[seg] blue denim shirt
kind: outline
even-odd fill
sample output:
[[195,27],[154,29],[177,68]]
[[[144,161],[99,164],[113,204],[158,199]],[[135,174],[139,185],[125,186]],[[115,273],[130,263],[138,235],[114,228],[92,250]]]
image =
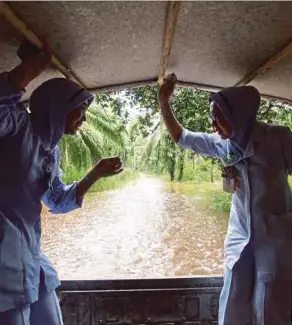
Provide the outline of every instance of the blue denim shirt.
[[[51,148],[45,147],[41,138],[35,131],[32,125],[30,115],[20,101],[23,93],[12,85],[6,74],[1,74],[0,79],[0,149],[1,153],[0,166],[0,312],[35,302],[38,298],[40,283],[40,273],[44,274],[42,284],[48,292],[54,290],[60,283],[56,272],[46,256],[40,252],[41,232],[41,202],[47,205],[53,214],[65,213],[80,207],[76,202],[76,185],[72,184],[68,186],[62,182],[60,168],[60,152],[58,146]],[[86,93],[87,99],[92,95]]]

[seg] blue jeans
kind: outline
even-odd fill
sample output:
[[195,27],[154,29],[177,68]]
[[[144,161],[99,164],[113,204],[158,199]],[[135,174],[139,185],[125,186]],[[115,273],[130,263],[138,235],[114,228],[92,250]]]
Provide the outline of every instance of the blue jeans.
[[19,309],[14,309],[3,312],[0,312],[0,325],[7,325],[63,325],[61,311],[58,299],[55,291],[49,293],[43,292],[40,296],[39,300],[32,304],[24,306]]

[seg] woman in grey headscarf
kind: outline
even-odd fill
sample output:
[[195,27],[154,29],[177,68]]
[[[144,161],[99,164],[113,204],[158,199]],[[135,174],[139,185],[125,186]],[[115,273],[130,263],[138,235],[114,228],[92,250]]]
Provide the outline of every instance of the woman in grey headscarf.
[[169,103],[169,99],[173,93],[175,82],[168,78],[160,88],[159,99],[161,110],[165,123],[174,142],[186,149],[190,149],[196,153],[220,159],[225,167],[223,176],[224,188],[233,194],[229,223],[225,244],[225,265],[224,284],[219,303],[219,325],[243,325],[252,324],[252,308],[257,325],[283,325],[290,324],[290,311],[292,307],[292,201],[291,191],[288,182],[288,176],[292,171],[292,134],[287,128],[258,122],[256,118],[260,103],[260,95],[256,88],[249,86],[228,88],[210,96],[209,101],[211,109],[212,124],[216,134],[208,134],[186,130],[176,120]]
[[102,177],[113,175],[122,172],[122,164],[118,157],[100,160],[86,176],[78,182],[67,186],[61,181],[60,162],[60,151],[57,145],[64,133],[74,135],[85,120],[86,111],[94,97],[86,90],[74,82],[63,78],[52,79],[44,83],[33,92],[30,102],[30,115],[20,101],[25,87],[44,70],[51,60],[50,55],[39,51],[24,59],[22,63],[12,71],[0,75],[0,149],[1,153],[0,166],[0,324],[11,325],[62,325],[62,319],[59,305],[55,291],[60,283],[56,272],[47,258],[40,250],[41,232],[41,202],[45,203],[53,213],[65,213],[80,207],[84,196],[90,187]]

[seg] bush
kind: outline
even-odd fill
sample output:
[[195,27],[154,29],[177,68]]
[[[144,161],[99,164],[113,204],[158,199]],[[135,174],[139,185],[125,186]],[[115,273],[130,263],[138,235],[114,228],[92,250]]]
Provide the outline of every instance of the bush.
[[230,212],[232,196],[231,194],[225,192],[221,192],[217,191],[214,194],[214,207],[215,211],[220,212]]
[[[125,169],[123,172],[117,175],[100,179],[100,180],[95,183],[90,190],[90,192],[100,192],[108,190],[112,190],[123,186],[132,181],[136,180],[139,175],[139,172],[137,172],[131,169]],[[86,170],[77,170],[74,168],[69,168],[65,170],[64,169],[63,181],[67,184],[80,180],[87,172]]]

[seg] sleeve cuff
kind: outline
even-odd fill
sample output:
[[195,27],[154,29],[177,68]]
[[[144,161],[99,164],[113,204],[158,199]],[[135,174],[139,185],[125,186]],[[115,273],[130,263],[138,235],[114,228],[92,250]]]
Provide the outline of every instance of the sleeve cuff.
[[73,184],[68,186],[64,189],[68,191],[67,202],[67,209],[65,210],[71,211],[78,208],[81,208],[83,204],[83,198],[81,198],[78,200],[76,193],[76,189],[77,183],[75,183]]
[[188,131],[187,129],[183,129],[179,139],[177,142],[177,144],[183,147],[184,147],[186,143],[186,139]]

